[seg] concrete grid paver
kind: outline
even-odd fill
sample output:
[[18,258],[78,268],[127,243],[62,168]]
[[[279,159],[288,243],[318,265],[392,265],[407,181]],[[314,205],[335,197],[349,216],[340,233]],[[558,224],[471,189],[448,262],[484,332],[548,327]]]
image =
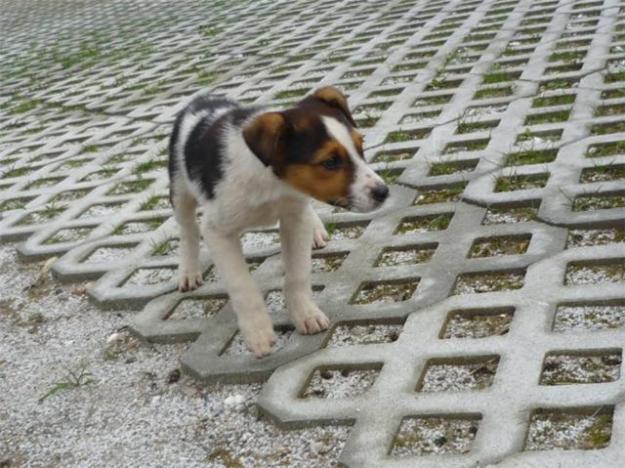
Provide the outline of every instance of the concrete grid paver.
[[[538,386],[544,356],[551,352],[623,348],[622,328],[571,334],[551,331],[555,312],[561,304],[619,303],[625,298],[622,283],[564,284],[570,264],[625,263],[625,243],[572,248],[567,242],[570,229],[625,229],[625,189],[619,168],[623,163],[625,46],[623,5],[617,1],[491,0],[466,2],[405,0],[386,2],[212,2],[209,15],[203,2],[111,2],[74,8],[71,2],[36,3],[28,13],[42,25],[32,39],[25,30],[23,4],[7,3],[2,24],[2,69],[10,78],[0,94],[0,240],[23,242],[16,247],[25,261],[60,256],[52,270],[61,281],[94,280],[88,294],[103,308],[131,307],[142,310],[133,322],[134,331],[150,341],[195,341],[181,360],[187,371],[202,381],[248,382],[268,379],[258,405],[279,424],[291,427],[323,423],[355,424],[340,461],[353,466],[429,466],[443,459],[434,455],[406,458],[388,455],[402,418],[432,415],[476,419],[478,428],[468,454],[444,456],[445,467],[499,462],[522,466],[619,466],[623,432],[622,381],[588,385]],[[207,252],[201,253],[208,281],[192,294],[174,292],[177,230],[167,201],[166,150],[170,122],[187,97],[204,88],[249,102],[282,106],[327,83],[343,87],[366,137],[369,159],[392,186],[392,199],[380,213],[361,215],[317,207],[335,237],[320,254],[340,254],[339,268],[312,275],[318,302],[336,324],[405,324],[396,343],[328,347],[332,333],[304,337],[291,332],[279,297],[281,278],[279,246],[272,242],[246,243],[245,252],[264,291],[271,297],[273,318],[284,335],[284,346],[264,361],[226,350],[237,337],[236,322]],[[577,408],[614,409],[610,445],[602,450],[524,451],[530,416],[537,409],[564,411]],[[418,393],[416,385],[429,359],[457,362],[482,355],[499,357],[493,384],[486,389],[456,393]],[[382,365],[373,386],[361,395],[332,401],[301,398],[302,389],[318,366],[356,367]],[[438,338],[450,311],[463,310],[513,310],[509,334],[475,340]],[[530,240],[526,251],[498,256],[470,257],[475,240],[520,236]],[[503,291],[465,294],[461,280],[491,273],[521,277],[523,283]],[[432,257],[422,263],[376,266],[384,251],[414,247],[432,249]],[[401,287],[408,282],[415,288],[402,297],[369,304],[355,298],[364,289]],[[489,222],[492,211],[527,209],[526,221]],[[190,316],[181,309],[198,307]],[[601,176],[583,179],[592,170]]]

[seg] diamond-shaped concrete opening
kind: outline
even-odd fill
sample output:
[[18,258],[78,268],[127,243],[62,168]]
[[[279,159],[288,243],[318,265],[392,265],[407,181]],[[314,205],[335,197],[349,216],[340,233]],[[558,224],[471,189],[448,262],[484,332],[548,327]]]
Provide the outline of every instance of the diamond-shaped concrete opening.
[[461,338],[459,339],[470,338],[475,339],[493,336],[500,336],[508,333],[513,319],[514,309],[512,306],[507,308],[478,309],[456,310],[450,311],[439,335],[441,339]]
[[65,179],[62,177],[55,177],[53,178],[44,178],[36,181],[32,183],[25,187],[28,190],[32,190],[51,187],[56,185]]
[[498,126],[500,122],[499,120],[477,121],[471,121],[463,120],[458,123],[456,133],[461,134],[465,134],[483,131],[492,129]]
[[562,136],[563,130],[559,129],[540,131],[532,131],[526,128],[522,133],[518,134],[516,141],[522,147],[527,147],[531,148],[532,145],[544,143],[545,141],[550,142],[556,142],[560,140]]
[[12,198],[6,199],[0,203],[0,213],[6,211],[21,209],[24,209],[27,204],[35,198],[33,197],[19,197],[17,198]]
[[377,174],[382,178],[387,185],[395,184],[399,178],[404,171],[404,168],[386,168],[384,169],[380,169],[376,170]]
[[432,111],[423,112],[417,113],[407,114],[401,119],[399,123],[405,125],[410,125],[417,124],[424,121],[429,119],[433,119],[439,116],[442,110],[434,110]]
[[78,227],[74,228],[70,228],[62,229],[58,231],[48,238],[43,241],[44,244],[54,244],[68,242],[77,242],[86,239],[89,235],[95,228],[93,227]]
[[523,254],[527,251],[532,236],[529,233],[528,235],[500,236],[485,238],[477,238],[474,242],[469,253],[469,258],[493,257],[507,255],[519,255]]
[[[248,355],[253,358],[254,354],[249,350],[241,334],[237,331],[226,345],[218,355],[232,356],[237,355]],[[295,331],[292,327],[275,327],[274,331],[277,339],[275,344],[272,349],[272,352],[276,352],[286,347]]]
[[534,125],[554,123],[560,122],[564,122],[568,120],[570,115],[570,109],[561,110],[550,112],[545,112],[533,114],[528,115],[525,121],[525,125]]
[[107,195],[118,195],[136,193],[143,191],[149,188],[155,180],[153,179],[141,179],[133,181],[125,182],[115,185],[112,189],[107,192]]
[[609,445],[611,439],[614,407],[604,406],[605,407],[558,409],[538,409],[533,412],[529,424],[529,428],[525,446],[525,450],[531,451],[560,449],[567,450],[589,450],[605,448]]
[[591,134],[596,135],[603,135],[615,133],[620,133],[625,131],[625,121],[619,121],[615,122],[611,122],[592,125],[591,130]]
[[479,390],[492,386],[499,361],[499,356],[481,356],[478,357],[436,358],[428,360],[416,388],[420,392],[451,392],[458,391]]
[[599,194],[587,195],[583,195],[575,198],[573,205],[573,211],[591,211],[618,208],[625,208],[625,192],[619,191],[613,192],[606,192]]
[[422,245],[395,247],[384,249],[376,261],[375,266],[384,267],[389,266],[406,265],[422,263],[428,262],[432,257],[438,244],[423,244]]
[[221,310],[227,302],[227,297],[216,297],[196,298],[190,298],[181,300],[166,318],[170,320],[179,320],[205,318],[211,317]]
[[620,140],[618,141],[609,142],[605,143],[593,144],[589,146],[587,151],[586,156],[591,158],[598,157],[610,156],[614,155],[625,154],[625,141]]
[[438,176],[456,174],[462,174],[472,172],[475,168],[479,160],[475,159],[465,160],[451,162],[447,162],[435,163],[430,166],[429,176]]
[[389,451],[390,455],[394,457],[406,457],[430,455],[457,454],[464,454],[469,452],[478,430],[481,415],[469,414],[453,415],[439,417],[435,416],[409,416],[403,418]]
[[465,140],[449,143],[446,145],[443,151],[444,154],[452,154],[456,153],[463,152],[477,151],[485,149],[488,145],[490,139],[485,139]]
[[450,202],[456,202],[460,200],[466,185],[466,181],[445,186],[441,186],[433,188],[420,188],[419,193],[414,202],[415,205],[420,205]]
[[512,271],[484,272],[485,273],[467,273],[458,275],[453,292],[453,294],[470,294],[514,290],[522,288],[524,282],[525,270],[514,270]]
[[180,244],[180,239],[170,239],[157,245],[153,248],[152,253],[153,256],[160,256],[177,255]]
[[557,155],[558,149],[550,149],[548,150],[530,150],[512,153],[506,156],[505,165],[508,166],[515,166],[539,164],[543,164],[551,162],[555,160]]
[[92,205],[80,214],[79,218],[85,218],[105,216],[109,216],[121,209],[124,203],[101,203]]
[[625,259],[613,259],[589,261],[572,262],[567,265],[564,284],[568,285],[581,285],[607,283],[618,283],[625,282]]
[[165,222],[167,218],[155,218],[151,219],[138,221],[130,221],[123,224],[119,226],[113,231],[112,235],[123,235],[143,233],[153,231],[157,229]]
[[429,106],[440,105],[447,103],[453,96],[453,94],[438,94],[434,96],[424,96],[415,100],[413,105],[417,107]]
[[482,224],[486,225],[501,224],[513,224],[532,221],[536,219],[538,212],[538,207],[539,203],[535,202],[535,203],[519,206],[493,206],[488,209]]
[[330,236],[331,240],[351,240],[359,238],[364,232],[369,223],[370,222],[353,222],[351,223],[343,223],[333,224],[331,223],[326,225],[326,229]]
[[600,165],[583,169],[580,178],[580,183],[607,182],[625,179],[625,164],[609,164],[607,165]]
[[173,267],[151,267],[149,268],[141,268],[137,269],[120,284],[124,286],[149,285],[153,285],[166,283],[174,279],[178,270]]
[[41,210],[33,211],[27,214],[20,219],[17,225],[29,225],[34,224],[45,223],[54,219],[58,217],[66,209],[64,208],[58,207],[50,203],[45,209]]
[[338,324],[333,329],[327,340],[326,347],[337,347],[395,342],[398,339],[404,325],[395,321],[381,322],[381,323],[354,322]]
[[607,245],[615,243],[625,243],[625,228],[617,227],[612,228],[600,229],[570,229],[567,241],[567,248],[584,247],[598,245]]
[[419,140],[428,137],[431,132],[431,128],[419,128],[421,129],[403,130],[390,132],[385,139],[385,143],[396,143],[415,140]]
[[329,272],[336,271],[342,264],[348,254],[346,251],[341,253],[323,254],[314,254],[312,258],[312,273]]
[[58,194],[53,198],[50,199],[50,203],[58,203],[79,200],[86,197],[92,189],[85,189],[83,190],[67,190]]
[[545,173],[545,174],[519,175],[507,176],[503,176],[497,179],[495,186],[495,192],[506,192],[539,188],[545,187],[549,178],[549,174]]
[[351,303],[360,305],[367,304],[393,303],[406,301],[412,297],[419,283],[419,279],[413,279],[409,280],[403,280],[380,282],[372,282],[362,284],[352,299]]
[[106,246],[100,247],[92,251],[82,262],[86,263],[104,262],[117,260],[125,258],[133,252],[137,244],[120,244],[118,245]]
[[375,154],[372,162],[389,162],[400,161],[410,159],[414,157],[418,150],[418,147],[405,149],[384,151]]
[[625,326],[625,299],[613,302],[596,302],[569,304],[565,304],[559,305],[556,311],[553,326],[553,332],[567,333],[581,331],[593,331],[617,328]]
[[559,385],[614,382],[620,378],[620,370],[622,358],[622,350],[600,350],[567,352],[563,351],[553,352],[546,355],[540,379],[540,385]]
[[403,218],[400,223],[395,232],[395,234],[405,234],[419,232],[423,232],[443,230],[447,229],[453,216],[453,213],[443,213],[441,214],[429,215]]
[[495,87],[485,87],[478,90],[474,93],[473,99],[478,100],[482,99],[499,98],[509,96],[514,93],[512,87],[508,86],[499,86]]
[[356,365],[334,365],[322,366],[315,369],[309,377],[306,383],[300,392],[300,398],[314,398],[333,399],[353,397],[364,393],[373,385],[382,367],[382,363],[365,363]]

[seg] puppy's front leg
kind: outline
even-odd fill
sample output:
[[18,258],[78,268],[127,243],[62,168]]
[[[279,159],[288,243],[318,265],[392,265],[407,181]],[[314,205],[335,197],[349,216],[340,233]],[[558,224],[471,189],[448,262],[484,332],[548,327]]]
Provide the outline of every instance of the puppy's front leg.
[[312,207],[298,206],[286,210],[280,217],[280,229],[283,257],[285,269],[285,280],[284,293],[288,312],[292,321],[296,327],[297,331],[303,334],[313,334],[329,328],[329,321],[325,314],[313,303],[310,279],[311,263],[311,250],[314,220],[311,214]]
[[217,233],[207,227],[203,227],[203,235],[218,270],[223,279],[236,313],[239,329],[247,345],[256,356],[260,358],[270,353],[276,339],[271,320],[267,310],[261,293],[250,274],[242,252],[240,241],[237,236],[226,236]]

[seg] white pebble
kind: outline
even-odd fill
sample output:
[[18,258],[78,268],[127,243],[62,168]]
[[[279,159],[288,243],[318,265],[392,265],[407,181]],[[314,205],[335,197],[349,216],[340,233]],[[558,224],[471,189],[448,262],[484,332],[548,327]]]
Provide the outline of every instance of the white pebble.
[[310,443],[310,450],[314,453],[319,454],[323,454],[328,452],[328,447],[323,442],[319,441],[314,441]]
[[122,335],[119,333],[113,333],[106,340],[109,344],[118,342],[122,341]]
[[240,394],[235,394],[227,397],[224,401],[224,406],[226,410],[242,411],[245,407],[245,397]]

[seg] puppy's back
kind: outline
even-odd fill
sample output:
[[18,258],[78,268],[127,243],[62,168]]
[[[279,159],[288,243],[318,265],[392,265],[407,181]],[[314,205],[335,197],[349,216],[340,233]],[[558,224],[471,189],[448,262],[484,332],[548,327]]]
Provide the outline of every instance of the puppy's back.
[[170,141],[169,150],[169,165],[170,185],[173,199],[174,185],[174,181],[184,180],[188,184],[192,184],[195,189],[190,192],[199,193],[207,200],[214,198],[216,185],[223,176],[223,165],[226,159],[224,153],[225,149],[223,141],[226,131],[239,128],[247,118],[260,109],[240,106],[237,102],[223,97],[207,95],[203,95],[195,98],[179,113],[176,119]]

